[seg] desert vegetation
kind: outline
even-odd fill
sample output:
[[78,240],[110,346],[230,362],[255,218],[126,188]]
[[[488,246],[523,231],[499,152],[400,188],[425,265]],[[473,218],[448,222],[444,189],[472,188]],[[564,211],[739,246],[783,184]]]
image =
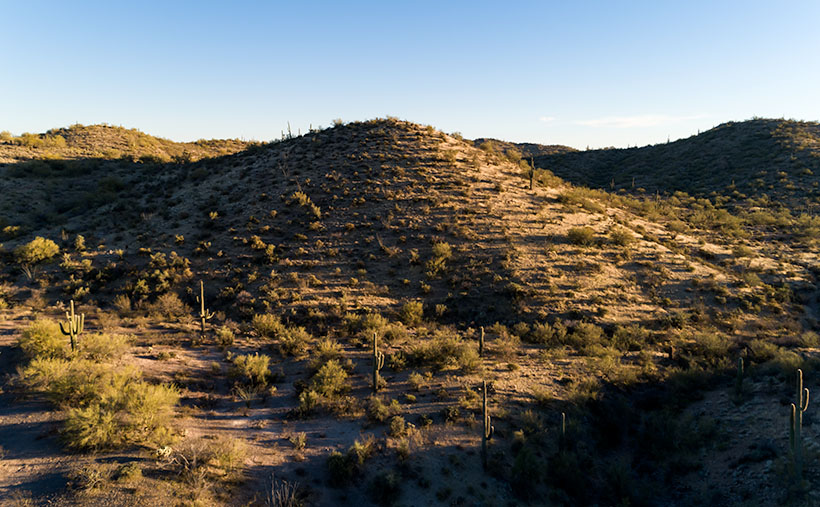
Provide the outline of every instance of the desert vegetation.
[[6,466],[0,494],[19,503],[122,504],[128,499],[159,505],[468,505],[813,505],[820,466],[810,395],[818,379],[818,254],[814,175],[818,173],[818,125],[769,119],[724,125],[688,140],[640,149],[578,152],[562,147],[467,140],[429,127],[389,118],[335,125],[268,144],[216,141],[179,144],[112,126],[74,126],[38,135],[0,135],[0,210],[3,244],[0,254],[0,366],[5,374],[0,400],[0,422],[12,430],[0,442]]

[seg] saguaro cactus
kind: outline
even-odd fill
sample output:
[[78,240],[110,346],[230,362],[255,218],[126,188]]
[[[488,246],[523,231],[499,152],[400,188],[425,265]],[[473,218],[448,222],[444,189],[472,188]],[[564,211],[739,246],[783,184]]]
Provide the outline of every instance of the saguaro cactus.
[[494,432],[494,427],[491,423],[491,417],[488,412],[487,397],[487,384],[485,379],[482,386],[483,396],[483,409],[482,407],[483,419],[482,446],[481,454],[482,452],[482,463],[484,468],[487,469],[488,457],[488,441],[491,439]]
[[76,352],[77,338],[82,332],[84,327],[84,314],[75,315],[75,310],[74,301],[70,300],[70,311],[66,313],[67,322],[65,327],[63,323],[59,323],[60,329],[63,334],[70,337],[70,343],[72,352]]
[[373,369],[372,373],[373,377],[373,392],[376,393],[379,388],[379,371],[384,365],[385,357],[383,353],[378,350],[378,334],[374,332],[373,337],[373,357],[372,355],[373,362]]
[[200,303],[200,314],[199,314],[201,326],[201,338],[204,339],[205,335],[205,327],[206,321],[211,319],[214,315],[214,312],[210,312],[205,308],[204,297],[204,285],[203,281],[200,281],[200,294],[197,298],[197,302]]
[[483,357],[484,351],[484,339],[485,333],[483,325],[480,329],[479,346],[479,355]]
[[738,360],[736,377],[735,384],[735,393],[738,398],[742,395],[743,389],[743,380],[745,371],[744,370],[744,365],[743,358],[739,356]]
[[807,409],[809,402],[809,390],[803,387],[803,373],[801,369],[797,369],[797,374],[796,397],[797,404],[791,403],[790,426],[790,444],[794,466],[794,470],[795,474],[798,479],[802,477],[802,424],[803,414]]

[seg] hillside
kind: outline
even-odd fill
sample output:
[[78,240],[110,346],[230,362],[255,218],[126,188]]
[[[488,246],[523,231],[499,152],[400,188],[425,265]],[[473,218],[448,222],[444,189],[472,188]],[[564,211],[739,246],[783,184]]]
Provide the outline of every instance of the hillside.
[[205,158],[235,153],[248,147],[249,143],[237,140],[201,140],[196,142],[180,143],[148,135],[138,130],[108,125],[85,125],[77,124],[66,128],[53,129],[43,134],[25,133],[16,137],[6,131],[0,133],[0,164],[29,160],[96,159],[128,159],[133,161],[154,162],[187,162]]
[[669,143],[638,148],[593,150],[541,155],[536,158],[536,165],[572,182],[609,190],[624,190],[629,192],[664,193],[685,192],[694,196],[725,195],[738,202],[766,198],[770,201],[781,203],[792,209],[804,209],[816,205],[819,195],[817,175],[820,170],[820,123],[764,119],[756,119],[742,122],[729,122],[692,137]]
[[[471,142],[426,126],[390,119],[351,123],[270,144],[214,148],[200,160],[164,162],[162,157],[100,157],[105,143],[59,133],[75,156],[31,162],[9,141],[0,148],[0,216],[3,220],[0,369],[7,374],[0,401],[0,424],[19,429],[0,436],[7,466],[0,477],[0,493],[71,505],[124,504],[134,497],[147,506],[198,502],[210,505],[264,504],[267,492],[293,486],[300,501],[307,505],[362,504],[748,505],[817,500],[804,486],[782,487],[789,470],[786,401],[793,397],[795,370],[802,367],[809,388],[818,380],[818,222],[765,207],[741,209],[722,199],[673,194],[674,185],[648,197],[588,188],[606,179],[603,161],[622,152],[571,152],[537,157],[531,189],[526,151],[499,143]],[[782,127],[769,137],[754,122],[715,129],[692,139],[755,166],[778,160],[787,140],[810,162],[815,137]],[[78,351],[68,351],[68,340],[38,319],[62,320],[71,299],[87,317]],[[124,386],[152,393],[152,406],[105,401]],[[486,393],[495,434],[482,461],[483,397]],[[813,418],[807,415],[803,434],[810,453],[819,449]],[[650,154],[658,164],[668,155],[670,169],[694,147]],[[385,360],[373,393],[373,365],[381,352]],[[805,483],[817,483],[820,467],[806,465]],[[747,372],[736,382],[734,370],[740,357]]]

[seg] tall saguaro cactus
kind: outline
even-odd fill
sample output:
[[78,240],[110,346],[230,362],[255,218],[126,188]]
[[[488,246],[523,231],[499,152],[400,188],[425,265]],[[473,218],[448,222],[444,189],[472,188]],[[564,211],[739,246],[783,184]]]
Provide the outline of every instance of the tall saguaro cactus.
[[803,414],[807,409],[809,402],[809,390],[803,387],[803,373],[801,369],[797,369],[796,398],[797,404],[791,403],[790,426],[790,444],[794,466],[794,470],[795,474],[798,479],[802,477],[802,426]]
[[202,280],[200,280],[200,294],[197,298],[197,302],[200,303],[200,315],[199,313],[201,328],[201,338],[204,339],[205,335],[205,327],[206,321],[211,319],[214,315],[214,313],[207,310],[205,306],[204,297],[204,284]]
[[373,338],[373,352],[372,361],[373,391],[374,393],[378,392],[380,379],[379,378],[379,371],[384,365],[385,357],[383,353],[378,350],[378,334],[374,331]]
[[480,329],[479,346],[479,356],[483,357],[484,351],[484,341],[485,333],[483,325]]
[[83,314],[76,315],[74,301],[70,300],[70,311],[66,313],[67,322],[65,327],[62,322],[59,324],[62,334],[70,337],[70,343],[72,352],[76,352],[77,338],[82,332],[84,328],[84,319],[85,315]]
[[488,461],[488,441],[491,439],[494,432],[494,427],[491,423],[491,417],[488,412],[487,395],[487,384],[485,379],[482,386],[483,396],[483,402],[482,409],[483,419],[482,446],[481,450],[483,466],[486,470]]

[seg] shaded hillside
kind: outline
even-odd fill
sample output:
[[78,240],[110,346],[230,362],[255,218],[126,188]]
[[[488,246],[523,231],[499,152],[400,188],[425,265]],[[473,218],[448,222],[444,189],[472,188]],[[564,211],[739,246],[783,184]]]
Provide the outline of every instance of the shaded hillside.
[[819,195],[817,184],[820,173],[820,123],[756,119],[750,121],[726,123],[695,136],[670,143],[639,148],[592,150],[536,157],[535,164],[575,183],[611,190],[658,192],[669,194],[681,191],[697,196],[706,196],[715,193],[729,196],[738,201],[748,198],[757,199],[765,195],[773,201],[779,201],[793,209],[804,208],[807,204],[816,203]]
[[160,162],[187,162],[205,158],[229,154],[245,149],[250,143],[237,140],[201,140],[194,142],[180,143],[148,135],[138,130],[108,125],[92,125],[86,126],[78,124],[65,128],[54,129],[42,134],[25,133],[16,137],[7,132],[0,133],[0,163],[9,163],[22,160],[39,159],[49,160],[98,158],[103,159],[118,159],[125,158],[135,161]]

